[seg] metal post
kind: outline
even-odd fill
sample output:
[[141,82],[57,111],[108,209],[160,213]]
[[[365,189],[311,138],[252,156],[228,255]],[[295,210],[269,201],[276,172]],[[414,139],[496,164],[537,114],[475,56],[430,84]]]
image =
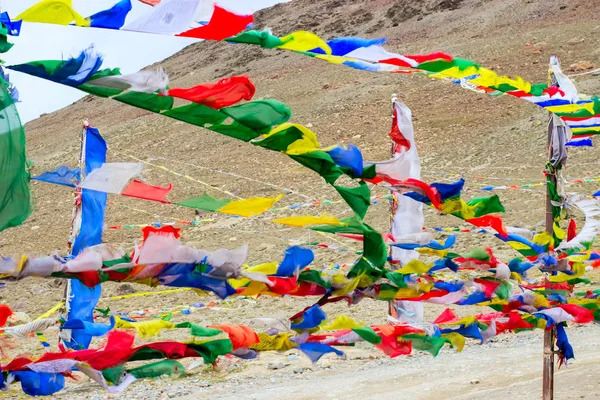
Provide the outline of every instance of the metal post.
[[[544,330],[543,355],[543,387],[542,400],[554,400],[554,356],[555,328],[548,330]],[[554,222],[552,211],[552,205],[549,191],[547,189],[546,196],[546,222],[545,227],[548,234],[552,235]],[[552,65],[560,65],[557,55],[551,55],[548,74],[548,80],[549,86],[556,85],[556,79],[552,71]],[[552,149],[552,132],[548,129],[548,137],[547,142],[549,159]],[[549,175],[550,182],[556,186],[557,182],[556,175]],[[549,118],[552,118],[552,113],[549,113]]]

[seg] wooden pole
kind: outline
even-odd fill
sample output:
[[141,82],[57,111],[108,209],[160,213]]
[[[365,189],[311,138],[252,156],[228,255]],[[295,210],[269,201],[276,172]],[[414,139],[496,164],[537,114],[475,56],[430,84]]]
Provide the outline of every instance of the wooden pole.
[[[394,216],[395,210],[397,206],[396,200],[394,192],[392,192],[392,198],[390,201],[390,233],[392,232],[394,221]],[[396,318],[398,317],[396,308],[395,307],[395,303],[393,300],[389,302],[388,312],[391,317]],[[391,98],[392,108],[392,120],[393,120],[395,109],[395,103],[397,100],[397,94],[393,93]],[[392,140],[391,147],[391,156],[393,159],[394,153],[394,143]],[[391,260],[392,258],[392,251],[393,247],[389,245],[389,254]]]
[[[79,232],[81,224],[81,199],[82,189],[78,186],[75,193],[72,217],[72,222],[71,233],[67,245],[69,252],[72,252],[72,247]],[[85,174],[85,134],[89,124],[86,119],[83,123],[79,138],[80,142],[80,151],[78,161],[78,166],[80,170],[80,181],[83,181]],[[64,304],[65,319],[70,310],[71,280],[67,279],[63,300],[65,305]],[[70,340],[70,330],[62,330],[60,337],[64,340]]]
[[[543,355],[543,400],[554,400],[554,356],[555,328],[544,330]],[[552,210],[552,205],[549,191],[547,189],[546,196],[546,222],[545,227],[548,234],[552,235],[554,222]],[[552,71],[552,65],[560,65],[557,55],[551,55],[548,74],[548,80],[549,86],[556,85],[556,79]],[[550,158],[552,147],[552,132],[549,128],[547,141],[548,149],[548,158]],[[556,175],[552,173],[549,177],[550,182],[556,187],[557,182]],[[552,118],[552,113],[549,113],[549,118]]]

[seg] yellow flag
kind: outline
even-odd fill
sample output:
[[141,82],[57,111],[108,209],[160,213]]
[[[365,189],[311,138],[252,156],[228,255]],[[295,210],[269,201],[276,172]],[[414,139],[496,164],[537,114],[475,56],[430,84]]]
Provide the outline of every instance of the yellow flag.
[[596,127],[589,126],[589,127],[576,128],[572,128],[572,131],[573,133],[586,132],[586,133],[591,131],[594,132],[600,132],[600,127],[596,126]]
[[449,332],[451,333],[442,334],[441,336],[449,340],[454,348],[459,352],[463,350],[465,343],[465,337],[456,332]]
[[550,307],[550,305],[547,299],[542,295],[538,293],[533,292],[534,297],[533,306],[539,309],[539,308],[543,307],[545,308]]
[[241,293],[239,293],[241,296],[254,297],[254,298],[260,296],[258,295],[264,294],[268,291],[268,287],[265,283],[256,281],[252,281]]
[[39,2],[15,17],[15,20],[22,20],[27,22],[45,23],[63,25],[68,25],[73,22],[79,26],[89,26],[89,22],[81,15],[74,10],[72,6],[72,0],[44,0]]
[[553,225],[553,230],[554,234],[558,239],[563,240],[566,236],[566,235],[565,231],[561,229],[557,223],[555,222]]
[[421,294],[419,291],[413,288],[401,288],[396,292],[395,297],[397,299],[412,298],[417,297]]
[[576,104],[570,104],[554,106],[545,107],[545,109],[551,112],[556,113],[574,113],[578,111],[586,110],[594,115],[594,102],[588,102],[590,103]]
[[536,234],[533,239],[533,242],[540,245],[544,246],[548,245],[553,246],[554,244],[554,240],[552,236],[546,232],[541,232],[543,233]]
[[345,226],[345,224],[341,223],[336,217],[328,213],[324,213],[320,216],[295,216],[276,219],[271,221],[273,222],[289,226],[300,227],[304,227],[312,225],[326,225],[341,226]]
[[[361,275],[346,281],[343,287],[338,289],[333,292],[331,296],[334,297],[342,296],[354,291],[360,282],[362,275]],[[337,275],[335,275],[331,280],[335,283]]]
[[262,213],[270,209],[274,203],[280,200],[284,195],[280,195],[275,198],[265,198],[261,197],[257,198],[251,198],[233,201],[218,209],[217,211],[221,213],[246,217],[254,216]]
[[284,151],[286,154],[295,155],[306,153],[319,149],[320,145],[318,141],[315,133],[303,125],[292,123],[284,123],[272,129],[269,133],[262,136],[261,141],[277,134],[288,135],[289,133],[285,131],[291,128],[295,128],[302,134],[301,138],[297,139],[289,145]]
[[348,57],[340,56],[327,55],[317,54],[315,58],[323,60],[333,64],[342,64],[345,62],[355,62],[359,61],[357,59]]
[[402,274],[418,274],[420,275],[426,273],[430,268],[430,266],[419,260],[415,259],[413,259],[399,270],[398,272]]
[[326,54],[331,55],[331,48],[320,37],[313,33],[305,31],[296,31],[279,39],[284,43],[276,48],[298,51],[308,51],[317,48],[322,49]]
[[[276,273],[278,265],[275,261],[274,263],[266,263],[247,268],[244,270],[245,272],[260,273],[267,275],[271,275]],[[241,278],[239,279],[231,279],[228,281],[232,287],[236,289],[246,285],[252,281],[247,278]]]
[[450,251],[446,250],[438,250],[430,248],[420,248],[416,249],[416,251],[421,254],[425,255],[429,255],[436,256],[440,258],[444,258],[448,253]]
[[580,277],[585,273],[585,265],[582,263],[574,262],[572,268],[573,274],[569,275],[561,272],[554,276],[549,276],[548,279],[551,282],[563,282]]
[[171,322],[158,319],[154,320],[145,321],[137,322],[131,322],[123,320],[117,316],[115,328],[134,329],[144,338],[147,338],[155,336],[163,329],[173,329],[175,325]]
[[443,203],[440,210],[447,214],[460,213],[462,218],[466,220],[471,219],[475,217],[475,206],[470,206],[463,200],[459,198],[459,199],[448,200]]
[[320,328],[323,330],[331,331],[345,329],[351,329],[360,327],[365,325],[364,324],[360,324],[353,319],[349,317],[344,315],[340,315],[333,321],[327,321],[322,324]]
[[291,334],[287,333],[280,333],[274,336],[267,335],[266,333],[258,333],[258,335],[260,342],[251,346],[250,348],[259,351],[286,351],[296,347],[296,344],[289,339]]

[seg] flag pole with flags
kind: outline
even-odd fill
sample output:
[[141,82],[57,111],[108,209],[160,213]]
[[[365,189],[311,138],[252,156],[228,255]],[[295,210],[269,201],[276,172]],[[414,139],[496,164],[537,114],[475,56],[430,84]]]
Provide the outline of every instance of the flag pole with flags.
[[[411,110],[403,103],[398,101],[396,93],[392,97],[393,116],[392,121],[392,127],[389,135],[392,140],[391,151],[391,157],[395,160],[400,159],[393,177],[394,179],[403,180],[411,178],[420,179],[421,164],[415,141]],[[399,193],[392,192],[391,209],[391,235],[397,239],[403,236],[421,233],[424,223],[423,204],[418,202]],[[399,322],[419,325],[423,323],[424,308],[422,302],[400,301],[392,301],[390,305],[390,316],[393,322]],[[405,250],[391,246],[390,255],[393,268],[399,268],[416,258],[420,255],[414,250]]]
[[[77,187],[73,217],[72,235],[69,240],[70,254],[75,257],[88,247],[102,243],[102,234],[107,197],[106,193]],[[88,322],[93,322],[93,312],[101,294],[101,285],[99,284],[92,288],[86,286],[78,280],[68,280],[65,296],[65,309],[67,316],[66,321],[77,320]],[[106,161],[107,146],[105,141],[97,129],[91,126],[85,121],[82,128],[80,158],[81,181],[93,170],[101,167]],[[77,330],[61,330],[61,338],[67,347],[74,349],[83,349],[88,348],[92,337],[84,332]]]

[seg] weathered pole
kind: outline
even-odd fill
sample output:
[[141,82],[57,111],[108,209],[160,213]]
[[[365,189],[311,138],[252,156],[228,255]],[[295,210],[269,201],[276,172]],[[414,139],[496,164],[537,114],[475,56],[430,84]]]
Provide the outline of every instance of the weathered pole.
[[[72,223],[70,236],[67,244],[69,253],[71,252],[74,243],[79,233],[81,222],[81,218],[82,206],[81,201],[82,189],[78,185],[75,192],[72,216]],[[82,129],[80,133],[80,150],[78,162],[78,167],[80,171],[80,183],[85,176],[85,155],[86,137],[85,133],[89,124],[87,120],[85,120],[82,125]],[[71,287],[71,280],[67,279],[63,300],[65,316],[69,314],[70,309]],[[70,330],[62,330],[60,337],[64,340],[70,340]]]
[[[397,207],[397,202],[396,197],[393,192],[391,192],[392,196],[390,202],[390,234],[393,229],[395,211]],[[394,301],[390,301],[388,308],[388,314],[394,318],[398,318],[397,312]],[[397,100],[397,93],[393,93],[391,98],[392,110],[392,120],[394,115],[395,103]],[[391,145],[391,157],[394,158],[394,143],[392,140]],[[392,256],[392,251],[393,247],[389,245],[389,252],[390,260],[393,261]],[[391,269],[394,269],[393,265]]]
[[[554,400],[554,356],[555,328],[544,330],[543,355],[543,400]],[[547,187],[546,196],[546,217],[545,230],[549,235],[553,235],[553,229],[554,221],[550,193]],[[549,87],[556,85],[556,78],[552,70],[553,65],[561,66],[556,55],[551,55],[548,73],[548,81]],[[550,160],[552,149],[552,130],[548,129],[548,136],[547,140],[548,152],[548,159]],[[548,176],[550,183],[556,187],[557,181],[555,173]],[[552,119],[552,113],[549,113],[549,118]]]

